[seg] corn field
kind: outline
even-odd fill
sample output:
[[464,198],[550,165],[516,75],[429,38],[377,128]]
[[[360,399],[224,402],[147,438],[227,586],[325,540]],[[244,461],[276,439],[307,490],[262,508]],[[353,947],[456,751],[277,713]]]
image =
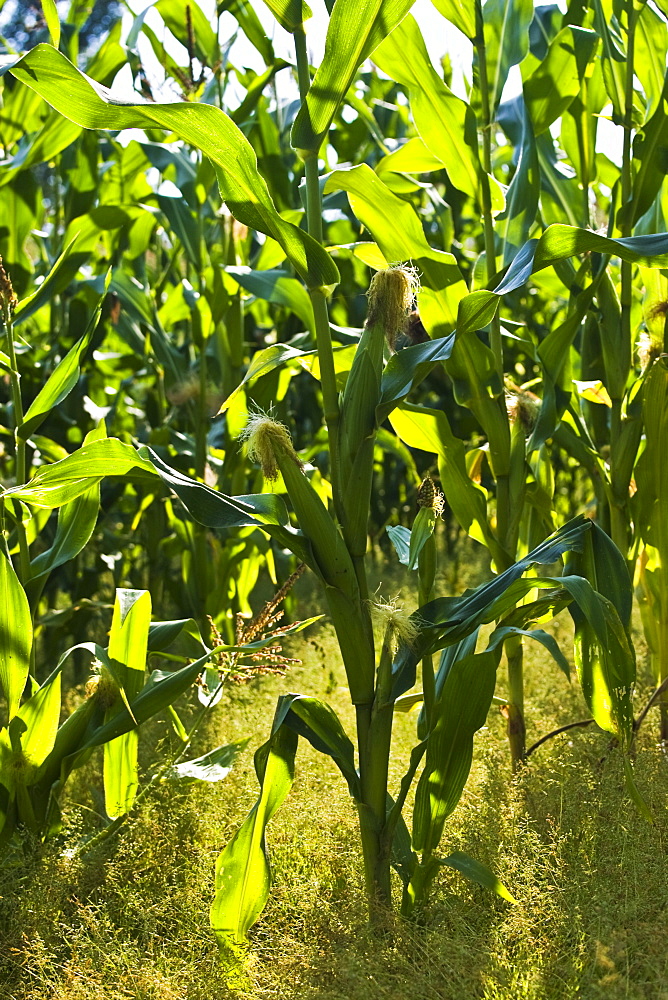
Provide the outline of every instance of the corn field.
[[[326,0],[312,11],[302,0],[159,0],[142,12],[110,5],[104,29],[90,30],[92,7],[75,0],[25,7],[28,41],[2,37],[0,132],[0,688],[0,848],[11,871],[23,871],[50,851],[93,867],[132,842],[145,804],[194,783],[212,795],[254,753],[255,793],[239,792],[240,822],[220,834],[210,873],[209,923],[200,927],[227,976],[240,975],[259,933],[272,937],[271,822],[288,800],[303,752],[316,751],[350,797],[358,829],[355,859],[371,938],[387,942],[404,926],[425,927],[445,869],[482,889],[476,908],[523,906],[512,877],[453,845],[450,831],[491,717],[502,716],[506,787],[519,787],[545,743],[565,760],[572,751],[559,735],[596,734],[622,777],[611,793],[645,824],[661,827],[662,811],[637,751],[641,739],[664,752],[668,739],[668,7],[666,0],[581,0],[537,5],[521,0]],[[562,673],[577,687],[583,710],[537,737],[526,693],[526,658],[537,645],[547,687]],[[350,709],[344,718],[321,692],[295,691],[298,662],[330,627]],[[243,683],[248,698],[276,692],[273,722],[212,747]],[[98,790],[95,809],[78,813],[78,774]],[[462,551],[475,585],[454,569]],[[413,736],[397,741],[407,719]]]

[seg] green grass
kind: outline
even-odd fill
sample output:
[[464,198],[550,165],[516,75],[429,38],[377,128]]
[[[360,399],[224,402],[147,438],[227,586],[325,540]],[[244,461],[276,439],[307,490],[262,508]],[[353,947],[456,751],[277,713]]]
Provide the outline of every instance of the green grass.
[[[583,730],[555,738],[537,751],[519,778],[510,777],[503,721],[493,708],[486,729],[477,734],[473,776],[446,830],[443,850],[463,849],[494,868],[519,900],[515,907],[468,883],[453,872],[443,874],[419,925],[396,924],[385,938],[372,937],[366,927],[355,812],[337,771],[309,747],[300,745],[294,790],[268,830],[275,884],[271,900],[240,963],[221,966],[207,925],[215,857],[254,801],[256,790],[250,749],[228,781],[214,787],[158,788],[117,840],[88,863],[72,859],[68,850],[89,821],[89,814],[70,805],[73,826],[66,837],[36,852],[11,855],[0,877],[0,997],[7,1000],[121,1000],[227,1000],[474,1000],[570,1000],[668,1000],[668,881],[666,804],[668,761],[655,744],[656,712],[650,714],[637,751],[636,776],[656,818],[653,827],[642,821],[624,793],[621,759],[604,734]],[[326,627],[301,644],[302,665],[285,678],[267,678],[229,692],[194,751],[252,734],[252,748],[264,740],[277,694],[293,689],[327,697],[352,731],[352,718],[333,639]],[[576,686],[571,687],[539,647],[528,647],[527,702],[530,742],[550,729],[587,714]],[[396,726],[397,753],[392,763],[395,784],[413,738],[415,716],[400,716]],[[72,785],[72,798],[95,809],[97,771],[90,767]],[[166,724],[152,730],[153,742],[168,739]],[[566,621],[556,627],[566,646],[569,629]]]

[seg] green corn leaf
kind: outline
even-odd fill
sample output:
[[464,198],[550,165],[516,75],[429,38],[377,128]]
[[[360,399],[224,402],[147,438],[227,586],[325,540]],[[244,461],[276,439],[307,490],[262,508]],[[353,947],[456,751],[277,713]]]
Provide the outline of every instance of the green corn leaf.
[[314,333],[314,324],[313,311],[310,298],[303,285],[287,272],[275,269],[254,272],[250,267],[228,266],[226,270],[242,287],[257,297],[285,307],[295,313],[302,321],[309,332]]
[[99,483],[95,483],[88,490],[60,508],[55,536],[51,546],[32,560],[30,566],[30,580],[35,580],[75,557],[86,545],[90,539],[96,525],[100,502],[100,490]]
[[346,190],[353,211],[359,220],[372,234],[387,261],[393,264],[411,259],[421,274],[421,289],[418,299],[422,317],[432,336],[436,338],[451,332],[456,323],[458,303],[468,290],[454,258],[451,254],[431,248],[426,239],[420,220],[411,205],[393,193],[389,189],[367,164],[362,164],[349,169],[333,171],[325,181],[324,190],[325,194],[338,190]]
[[59,47],[61,33],[59,16],[55,0],[41,0],[42,8],[44,16],[52,43],[55,48]]
[[80,267],[87,259],[89,254],[85,252],[80,252],[76,249],[77,239],[75,236],[67,245],[45,279],[34,292],[19,302],[14,315],[14,326],[27,319],[70,284]]
[[475,4],[474,0],[432,0],[435,8],[447,19],[468,37],[472,42],[476,34]]
[[506,196],[506,207],[503,213],[497,216],[497,231],[501,239],[502,256],[504,266],[511,262],[517,251],[527,239],[531,228],[535,224],[540,187],[540,170],[535,140],[530,118],[525,112],[523,118],[522,136],[517,165]]
[[[113,666],[119,683],[127,696],[128,701],[132,701],[144,686],[148,636],[151,613],[151,600],[148,591],[120,589],[116,591],[116,599],[109,640],[108,655]],[[135,798],[138,785],[138,733],[134,730],[104,744],[104,783],[106,812],[112,819],[129,811]],[[105,724],[110,723],[123,707],[119,698],[116,704],[105,713]]]
[[46,418],[53,408],[59,405],[69,394],[78,382],[82,357],[89,345],[98,323],[101,311],[103,299],[109,284],[111,272],[108,272],[104,287],[90,317],[85,333],[56,367],[29,407],[17,432],[18,437],[26,441]]
[[439,863],[458,872],[470,881],[494,892],[502,898],[512,903],[518,902],[503,884],[494,874],[491,870],[465,853],[457,851],[452,853],[443,859],[439,859]]
[[96,482],[107,476],[120,476],[144,480],[149,479],[154,485],[156,472],[152,464],[139,456],[137,450],[114,438],[94,441],[83,446],[65,459],[39,468],[34,476],[26,485],[14,487],[4,492],[6,497],[22,501],[32,506],[48,508],[58,507],[73,500],[91,488]]
[[[454,644],[472,633],[482,624],[507,614],[523,595],[539,584],[537,577],[524,581],[519,580],[531,566],[537,564],[552,564],[567,552],[572,552],[581,548],[587,533],[592,530],[592,522],[582,515],[570,521],[529,553],[491,581],[457,598],[439,598],[426,604],[413,614],[419,629],[419,638],[410,646],[401,646],[396,655],[393,666],[394,691],[397,696],[409,690],[415,683],[417,662],[430,650]],[[561,587],[562,583],[562,579],[545,581],[544,586]],[[590,585],[582,581],[585,588]]]
[[57,113],[51,110],[40,130],[35,134],[24,137],[14,155],[3,160],[3,169],[0,178],[0,187],[8,183],[21,171],[53,159],[77,139],[81,132],[80,128]]
[[637,132],[633,144],[633,187],[630,202],[621,207],[617,221],[619,225],[623,220],[634,225],[651,206],[661,188],[668,165],[668,113],[668,70],[664,78],[664,85],[656,109],[642,129]]
[[32,784],[36,777],[37,770],[52,751],[57,734],[61,708],[61,672],[55,672],[47,680],[29,699],[25,701],[9,724],[9,735],[13,744],[20,748],[31,767],[26,779],[26,784]]
[[221,950],[242,943],[249,929],[259,917],[268,899],[271,876],[265,841],[266,826],[281,805],[291,788],[294,776],[294,763],[298,740],[297,734],[286,726],[279,726],[270,739],[255,755],[256,770],[261,789],[259,798],[247,819],[216,861],[216,891],[210,914],[210,921]]
[[408,568],[411,570],[418,568],[418,559],[428,541],[433,536],[436,520],[435,512],[431,508],[425,507],[419,509],[414,521],[410,537],[410,544]]
[[414,850],[430,853],[437,848],[446,819],[454,810],[459,801],[471,768],[474,733],[484,725],[494,692],[499,651],[474,654],[456,662],[448,673],[440,696],[434,707],[435,721],[427,746],[425,766],[417,786],[413,818],[412,842]]
[[198,482],[169,467],[150,448],[141,448],[140,453],[150,459],[153,469],[179,498],[194,519],[211,528],[242,527],[251,526],[262,527],[313,569],[317,568],[312,549],[307,538],[290,526],[288,512],[282,497],[271,493],[231,498]]
[[399,524],[398,526],[388,526],[386,530],[394,547],[400,562],[404,565],[408,566],[409,562],[410,542],[411,530]]
[[337,0],[332,12],[326,38],[324,58],[317,70],[310,89],[293,125],[291,138],[292,146],[303,154],[316,155],[327,133],[338,108],[353,81],[357,69],[409,11],[415,0]]
[[355,753],[353,744],[344,729],[337,715],[329,705],[315,698],[299,695],[287,695],[280,699],[277,708],[276,719],[295,731],[298,735],[307,739],[316,750],[331,757],[347,782],[351,795],[359,800],[361,794],[358,775],[355,764]]
[[484,35],[486,53],[489,97],[491,113],[494,118],[511,67],[520,63],[528,51],[529,39],[529,27],[534,14],[534,6],[531,0],[487,0],[483,7]]
[[[408,89],[411,109],[419,134],[426,146],[443,164],[453,185],[473,198],[479,197],[480,169],[475,115],[468,105],[452,93],[433,68],[422,35],[415,19],[409,14],[374,53],[374,61],[384,73]],[[405,58],[407,51],[411,53],[410,59]]]
[[[155,7],[169,30],[180,43],[189,51],[191,44],[191,38],[194,43],[193,54],[203,66],[214,67],[219,61],[220,52],[217,37],[202,9],[194,0],[158,0]],[[190,24],[191,31],[187,30]]]
[[668,30],[664,19],[657,15],[648,4],[644,4],[637,19],[635,35],[635,52],[634,69],[642,85],[646,98],[645,118],[654,111],[662,97],[668,50]]
[[195,519],[210,527],[236,527],[268,525],[286,526],[290,520],[282,497],[272,494],[251,495],[243,497],[229,497],[188,477],[166,465],[151,448],[143,448],[140,453],[148,457],[156,472],[181,500]]
[[[381,158],[374,168],[379,175],[386,171],[391,171],[401,173],[426,173],[441,170],[444,165],[441,159],[432,153],[420,136],[415,136],[400,145],[397,149]],[[376,56],[380,54],[377,49]]]
[[300,359],[307,357],[310,352],[301,351],[284,344],[277,344],[259,351],[254,354],[241,382],[233,391],[222,404],[219,413],[225,412],[245,385],[251,384],[256,380],[271,372],[289,365],[293,362],[299,363]]
[[593,6],[595,18],[594,22],[596,30],[602,40],[602,58],[603,74],[606,90],[613,107],[613,121],[619,125],[623,124],[625,113],[625,89],[626,55],[621,37],[618,32],[616,25],[616,17],[613,23],[614,4],[612,0],[594,0]]
[[30,656],[32,644],[32,624],[30,610],[26,596],[10,559],[4,534],[0,541],[0,681],[7,704],[9,721],[16,715],[29,672]]
[[524,629],[513,626],[502,626],[495,629],[489,637],[487,649],[492,650],[502,645],[509,636],[516,635],[532,639],[540,643],[548,650],[563,673],[570,679],[570,664],[562,652],[554,636],[540,629]]
[[524,83],[524,97],[535,135],[539,135],[561,116],[579,94],[588,67],[596,52],[598,40],[596,33],[584,28],[569,26],[563,29],[550,43],[546,57]]
[[439,461],[439,477],[447,502],[461,526],[479,540],[487,540],[493,547],[494,541],[487,522],[487,504],[485,492],[469,478],[466,468],[464,443],[453,434],[444,411],[404,403],[392,412],[389,419],[396,434],[410,447],[437,454]]
[[195,620],[191,618],[170,621],[152,622],[149,628],[148,645],[148,652],[163,652],[178,639],[182,639],[188,654],[198,657],[208,650],[202,639],[199,629]]
[[494,296],[498,297],[522,287],[532,274],[560,261],[578,255],[592,252],[618,256],[625,261],[661,268],[668,266],[668,233],[615,239],[578,227],[556,224],[550,226],[539,239],[528,240],[516,255],[501,282],[493,291],[478,291],[469,296],[472,301],[471,306],[463,299],[463,314],[468,327],[472,321],[467,312],[475,308],[478,325],[481,317],[489,322],[495,311]]
[[[59,511],[56,532],[52,545],[33,559],[30,565],[30,577],[27,589],[32,602],[34,599],[34,591],[39,589],[46,575],[81,552],[90,539],[96,525],[100,502],[100,484],[96,482],[88,490],[69,503],[62,506]],[[106,439],[106,430],[103,420],[98,427],[87,434],[83,444]]]
[[218,0],[217,5],[218,16],[225,12],[231,13],[236,19],[249,42],[257,49],[266,64],[272,64],[274,57],[273,46],[253,7],[251,0]]
[[[561,584],[574,599],[569,609],[575,624],[575,658],[578,675],[585,700],[597,724],[603,729],[616,735],[626,748],[630,744],[633,730],[633,715],[632,696],[636,673],[635,654],[617,609],[610,599],[596,591],[588,581],[581,576],[568,575],[561,578]],[[601,568],[609,562],[592,554],[597,542],[593,541],[579,559],[571,558],[568,568],[586,572],[596,579],[599,586],[605,588],[607,582],[601,575]]]
[[277,240],[283,248],[288,258],[309,287],[333,286],[340,280],[335,264],[319,244],[296,226],[283,220],[276,210],[264,180],[258,171],[255,153],[245,136],[221,110],[211,105],[185,102],[170,104],[141,104],[123,103],[110,99],[106,90],[77,70],[61,53],[47,45],[38,45],[11,66],[10,72],[70,120],[88,129],[165,128],[202,151],[216,166],[222,198],[239,221]]
[[640,534],[645,544],[650,545],[658,551],[662,575],[665,579],[668,555],[668,366],[664,358],[659,358],[654,363],[646,380],[643,397],[643,414],[646,441],[645,448],[636,465],[635,476],[638,489],[634,498],[635,514]]
[[189,736],[176,710],[171,705],[167,707],[167,715],[172,724],[175,733],[184,745],[189,742]]
[[157,194],[156,199],[159,206],[173,232],[181,242],[186,255],[198,274],[202,272],[202,238],[201,227],[198,220],[182,197],[174,197]]
[[231,744],[219,747],[200,757],[176,764],[166,770],[160,779],[164,781],[201,781],[214,783],[225,779],[231,771],[237,756],[247,746],[249,738],[239,740]]
[[312,11],[303,0],[263,0],[279,23],[286,31],[293,32],[301,26],[304,22],[312,17]]

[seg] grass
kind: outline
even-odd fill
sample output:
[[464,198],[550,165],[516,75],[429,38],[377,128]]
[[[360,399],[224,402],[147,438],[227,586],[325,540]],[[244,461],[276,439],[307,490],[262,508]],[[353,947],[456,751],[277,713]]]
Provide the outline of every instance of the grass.
[[[275,884],[270,902],[240,963],[221,966],[207,925],[215,857],[254,801],[257,790],[249,751],[227,781],[213,787],[159,787],[116,841],[85,865],[68,851],[89,821],[84,811],[69,807],[73,823],[65,837],[39,850],[10,855],[0,876],[0,997],[4,1000],[212,1000],[475,1000],[570,1000],[668,1000],[668,881],[666,801],[668,769],[663,751],[655,745],[656,713],[651,712],[638,745],[635,774],[656,818],[653,827],[642,820],[624,793],[621,760],[605,735],[589,729],[559,736],[538,750],[520,776],[511,780],[502,718],[492,709],[487,728],[477,735],[473,774],[462,801],[446,829],[443,851],[464,850],[493,867],[519,900],[515,907],[464,881],[453,872],[444,873],[418,925],[397,924],[386,938],[371,937],[367,929],[358,856],[356,816],[342,780],[329,762],[301,744],[294,790],[268,830]],[[250,734],[256,747],[269,729],[276,695],[292,689],[329,699],[347,725],[352,718],[332,635],[325,627],[299,646],[303,664],[286,678],[266,678],[229,692],[194,752]],[[529,647],[527,662],[527,707],[530,741],[562,723],[587,716],[578,688],[568,683],[540,647]],[[413,738],[415,716],[400,716],[396,728],[398,752],[392,763],[395,785]],[[95,809],[97,770],[82,771],[72,789],[73,799]],[[154,742],[168,739],[166,724],[151,731]],[[556,627],[567,649],[568,623]]]

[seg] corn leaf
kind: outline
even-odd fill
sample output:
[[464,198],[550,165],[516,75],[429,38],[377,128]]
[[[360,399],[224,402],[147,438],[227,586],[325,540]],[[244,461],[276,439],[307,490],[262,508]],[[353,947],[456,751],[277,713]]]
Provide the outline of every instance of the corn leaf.
[[540,170],[535,140],[530,118],[525,112],[523,116],[522,135],[517,165],[506,196],[506,206],[503,212],[497,216],[497,231],[501,239],[502,254],[504,266],[510,263],[520,247],[524,244],[535,221],[537,212],[540,187]]
[[219,60],[220,51],[216,35],[200,6],[193,0],[158,0],[155,7],[167,27],[178,41],[189,51],[192,44],[193,54],[203,66],[214,67]]
[[453,434],[444,411],[404,403],[390,414],[390,422],[395,432],[409,447],[436,454],[439,460],[439,476],[447,502],[461,526],[480,540],[486,539],[493,546],[494,540],[487,523],[487,504],[485,492],[469,478],[466,468],[464,443]]
[[[151,613],[151,595],[146,591],[117,589],[109,642],[108,655],[128,701],[132,701],[144,686],[148,636]],[[106,812],[112,819],[129,811],[135,798],[138,784],[138,734],[135,729],[105,744],[104,751],[104,783]],[[108,710],[105,716],[105,724],[111,722],[123,706],[119,696],[115,705]]]
[[357,69],[409,11],[415,0],[337,0],[332,12],[326,37],[324,58],[317,70],[308,94],[300,109],[292,129],[291,143],[294,148],[305,153],[317,154],[340,104],[352,83]]
[[413,207],[389,189],[367,164],[363,164],[346,170],[336,170],[329,175],[324,186],[324,193],[340,190],[347,191],[352,210],[360,221],[371,233],[387,261],[393,263],[411,260],[421,273],[421,291],[418,298],[422,317],[432,337],[440,337],[451,332],[456,323],[458,302],[468,291],[453,255],[429,247],[420,221]]
[[312,11],[303,0],[263,0],[279,23],[286,31],[293,32],[301,26],[303,22],[312,17]]
[[593,8],[595,17],[594,22],[596,30],[602,40],[602,58],[603,74],[606,90],[613,107],[613,121],[617,124],[621,125],[624,119],[625,111],[625,89],[626,55],[621,37],[618,31],[618,23],[616,17],[613,22],[614,9],[613,0],[594,0]]
[[59,16],[55,0],[41,0],[42,9],[52,43],[57,49],[60,42],[60,23]]
[[141,452],[149,458],[156,472],[181,500],[195,519],[210,527],[235,527],[269,525],[286,526],[290,520],[282,497],[270,493],[240,497],[229,497],[188,477],[166,465],[152,449],[144,448]]
[[16,715],[28,675],[32,642],[32,624],[30,611],[26,595],[13,567],[7,548],[6,541],[3,534],[0,543],[0,681],[7,704],[9,721]]
[[534,6],[531,0],[487,0],[483,7],[484,35],[486,52],[489,98],[492,117],[494,117],[511,67],[519,63],[527,53],[529,42],[529,27],[534,14]]
[[166,770],[162,776],[161,781],[202,781],[214,783],[225,779],[232,769],[237,756],[248,745],[249,739],[241,739],[231,744],[219,747],[197,758],[176,764]]
[[432,0],[435,8],[447,19],[468,37],[473,42],[476,32],[475,5],[474,0]]
[[104,298],[110,281],[111,272],[108,272],[104,287],[94,307],[83,335],[65,356],[56,367],[29,407],[17,432],[18,437],[25,441],[37,429],[53,408],[59,405],[69,394],[78,382],[82,357],[89,345],[98,323]]
[[279,725],[269,740],[255,755],[255,765],[261,789],[259,798],[248,817],[233,839],[218,857],[216,864],[216,891],[210,914],[210,921],[221,950],[242,942],[248,930],[259,917],[268,899],[271,876],[265,841],[266,826],[281,805],[292,786],[294,774],[294,762],[298,741],[297,733],[286,726]]
[[[411,109],[417,130],[425,145],[443,164],[453,185],[473,198],[479,196],[480,168],[475,114],[465,102],[453,94],[434,70],[418,25],[413,16],[409,14],[374,53],[374,61],[384,73],[408,89]],[[405,58],[407,51],[411,53],[410,59]]]
[[277,240],[283,248],[288,258],[309,287],[334,286],[339,278],[335,264],[319,244],[296,226],[283,220],[276,210],[265,181],[258,171],[256,156],[249,142],[227,115],[213,105],[192,103],[156,104],[123,103],[111,98],[107,90],[80,72],[60,53],[50,46],[41,43],[8,68],[12,75],[34,90],[65,117],[87,129],[165,128],[202,151],[215,164],[222,198],[239,221]]
[[299,695],[287,695],[280,699],[277,709],[276,719],[293,730],[299,735],[307,739],[316,750],[329,756],[340,770],[348,785],[351,794],[356,800],[360,798],[359,778],[355,764],[355,753],[353,744],[344,729],[337,715],[329,705],[315,698]]
[[496,668],[501,654],[487,651],[465,657],[453,665],[446,677],[442,692],[434,707],[435,723],[428,739],[424,769],[417,786],[413,818],[412,842],[414,850],[430,853],[438,846],[446,819],[454,810],[459,801],[471,768],[473,749],[473,736],[484,724],[490,707],[496,681]]
[[155,481],[156,472],[152,464],[140,457],[135,449],[114,438],[90,442],[68,457],[50,465],[41,466],[27,484],[5,490],[5,496],[37,507],[54,508],[69,502],[84,493],[106,476],[120,476]]
[[668,30],[665,22],[649,5],[644,4],[636,21],[634,69],[642,85],[646,98],[645,118],[647,118],[654,110],[662,98],[668,51]]
[[458,872],[470,881],[494,892],[502,898],[512,903],[518,902],[492,871],[480,862],[462,852],[457,851],[439,860],[440,864],[448,867]]
[[229,266],[225,269],[242,287],[257,297],[285,307],[295,313],[302,321],[309,332],[314,333],[314,324],[313,311],[310,298],[303,285],[287,272],[275,269],[254,271],[249,267]]
[[51,675],[44,684],[30,698],[25,701],[9,724],[8,731],[13,744],[20,747],[23,754],[32,767],[26,783],[31,784],[36,778],[36,770],[44,761],[51,752],[55,742],[61,710],[61,675],[59,671]]
[[582,83],[590,63],[597,49],[598,39],[596,33],[584,28],[569,26],[561,30],[550,44],[545,58],[524,83],[524,97],[535,135],[539,135],[563,114],[580,92]]
[[51,268],[48,275],[35,291],[20,301],[14,315],[14,326],[26,320],[56,295],[69,285],[79,268],[88,259],[88,252],[80,252],[76,246],[77,238],[69,240],[60,256]]
[[[409,647],[404,645],[399,648],[393,663],[394,691],[397,696],[409,690],[415,683],[417,663],[428,651],[458,642],[484,623],[503,616],[517,603],[521,596],[537,584],[537,578],[520,582],[520,578],[533,564],[553,564],[565,553],[581,549],[586,534],[592,529],[592,522],[582,515],[571,520],[529,553],[491,581],[457,598],[439,598],[426,604],[414,613],[414,619],[419,628],[419,638]],[[545,586],[560,587],[562,582],[561,579],[546,581]]]

